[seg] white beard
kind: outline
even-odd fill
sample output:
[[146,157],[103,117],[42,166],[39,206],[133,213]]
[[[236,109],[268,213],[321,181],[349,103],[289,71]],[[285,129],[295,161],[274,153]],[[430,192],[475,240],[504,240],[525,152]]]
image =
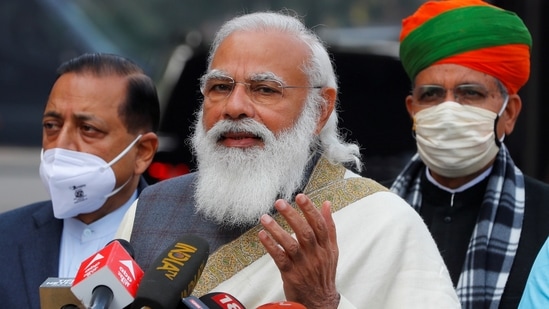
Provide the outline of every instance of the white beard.
[[[290,200],[293,194],[303,183],[303,175],[311,154],[311,147],[315,140],[315,130],[317,123],[317,115],[314,108],[307,104],[295,126],[281,133],[276,136],[262,124],[252,119],[219,121],[206,133],[202,124],[202,111],[200,111],[192,139],[192,143],[198,162],[197,185],[195,193],[197,211],[217,223],[230,226],[243,226],[257,223],[261,215],[270,212],[276,199],[281,198]],[[241,148],[225,147],[218,143],[220,136],[228,132],[249,132],[261,138],[265,147]]]

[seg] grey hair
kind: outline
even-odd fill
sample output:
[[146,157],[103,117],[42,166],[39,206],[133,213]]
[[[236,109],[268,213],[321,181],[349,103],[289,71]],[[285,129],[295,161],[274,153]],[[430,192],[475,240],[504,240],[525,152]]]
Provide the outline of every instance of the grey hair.
[[[276,31],[292,35],[299,39],[309,47],[310,53],[307,63],[304,63],[301,69],[307,75],[310,86],[318,86],[334,88],[337,92],[338,87],[337,80],[332,61],[324,44],[316,34],[302,23],[298,17],[287,12],[257,12],[236,17],[225,23],[216,34],[210,49],[207,66],[209,71],[214,56],[220,44],[234,32],[255,31]],[[339,103],[336,99],[336,106],[319,135],[317,143],[324,156],[331,162],[354,166],[357,171],[362,171],[362,164],[360,156],[360,149],[357,144],[345,142],[337,125],[338,119],[337,108]],[[314,105],[315,109],[320,112],[322,105],[326,103],[318,89],[311,89],[307,102]]]
[[507,89],[503,83],[497,78],[495,78],[497,87],[498,87],[498,90],[503,98],[504,98],[510,95],[509,94]]

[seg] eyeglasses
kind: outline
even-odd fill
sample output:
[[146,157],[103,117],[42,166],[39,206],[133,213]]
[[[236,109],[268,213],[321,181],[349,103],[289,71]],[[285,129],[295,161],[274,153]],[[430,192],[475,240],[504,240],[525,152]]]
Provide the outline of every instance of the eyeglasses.
[[417,87],[412,91],[412,95],[416,104],[422,106],[433,106],[446,101],[447,93],[449,91],[453,92],[454,100],[458,103],[468,105],[481,105],[486,102],[487,98],[492,92],[488,90],[483,86],[479,84],[461,84],[450,90],[438,85],[424,85]]
[[201,90],[202,94],[209,99],[212,103],[216,103],[226,99],[230,96],[237,84],[241,84],[246,87],[247,94],[254,103],[262,105],[270,105],[278,103],[284,96],[284,89],[300,88],[317,89],[323,88],[320,86],[293,86],[283,85],[280,81],[267,79],[247,82],[237,82],[232,78],[227,76],[225,77],[213,77],[205,79],[202,83]]

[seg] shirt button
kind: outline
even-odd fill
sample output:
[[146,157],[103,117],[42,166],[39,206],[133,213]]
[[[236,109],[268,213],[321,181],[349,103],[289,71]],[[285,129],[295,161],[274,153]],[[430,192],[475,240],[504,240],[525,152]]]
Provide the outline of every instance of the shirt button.
[[83,232],[83,236],[85,237],[88,237],[92,235],[93,231],[92,230],[87,228],[87,230],[86,228]]
[[452,222],[452,217],[451,216],[447,216],[445,217],[444,218],[444,222],[448,223]]

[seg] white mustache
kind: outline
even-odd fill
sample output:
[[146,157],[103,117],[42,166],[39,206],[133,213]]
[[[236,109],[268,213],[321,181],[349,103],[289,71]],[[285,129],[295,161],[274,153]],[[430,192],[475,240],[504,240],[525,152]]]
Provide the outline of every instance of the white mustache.
[[222,120],[216,123],[211,129],[206,132],[206,138],[216,142],[220,140],[225,135],[229,133],[248,133],[253,135],[261,139],[267,144],[273,141],[275,138],[274,134],[264,125],[250,118],[247,118],[242,120]]

